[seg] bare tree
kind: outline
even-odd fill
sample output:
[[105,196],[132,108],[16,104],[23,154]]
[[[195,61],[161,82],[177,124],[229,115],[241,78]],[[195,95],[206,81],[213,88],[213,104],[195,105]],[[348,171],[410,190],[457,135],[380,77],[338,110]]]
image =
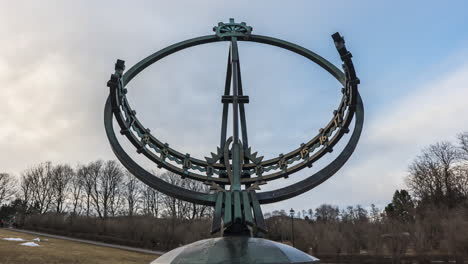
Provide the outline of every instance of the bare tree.
[[460,201],[462,190],[460,190],[459,178],[454,172],[454,168],[460,157],[460,152],[454,145],[449,142],[441,142],[430,146],[422,151],[422,152],[409,167],[409,174],[407,178],[407,184],[412,191],[415,197],[422,201],[437,204],[444,204],[450,207],[454,207]]
[[455,189],[456,189],[459,196],[460,200],[467,200],[468,198],[468,164],[466,164],[462,163],[457,165],[453,168],[454,178],[454,183]]
[[458,135],[458,139],[459,147],[461,151],[463,158],[468,161],[468,131],[466,132],[464,132]]
[[53,193],[52,184],[52,173],[53,167],[51,162],[45,162],[37,165],[27,170],[22,173],[22,184],[23,194],[25,201],[29,201],[32,206],[41,213],[47,212],[51,204],[52,200]]
[[88,173],[89,170],[87,166],[83,165],[78,165],[76,169],[76,173],[74,173],[72,178],[71,181],[71,188],[72,202],[72,214],[75,215],[80,214],[81,207],[82,203],[82,195],[85,188],[86,178],[89,172]]
[[465,132],[458,135],[458,147],[460,155],[460,162],[456,165],[454,169],[454,173],[456,188],[461,194],[465,200],[468,199],[468,132]]
[[158,217],[160,212],[161,197],[162,195],[158,192],[152,188],[148,186],[145,186],[142,191],[142,195],[143,211],[144,214],[156,217]]
[[370,216],[370,220],[375,223],[379,222],[381,219],[381,211],[375,204],[371,204]]
[[128,216],[132,216],[137,213],[137,212],[140,207],[141,199],[142,194],[141,193],[142,186],[140,181],[128,171],[126,170],[124,174],[125,176],[125,186],[123,191],[125,199],[127,203],[127,210],[128,210],[127,214]]
[[309,217],[308,218],[308,214],[307,210],[302,210],[301,213],[302,211],[302,216],[304,219],[308,219]]
[[342,221],[344,222],[348,222],[357,223],[366,222],[369,220],[368,216],[368,212],[360,205],[355,206],[357,207],[349,206],[344,210],[341,213]]
[[115,216],[121,202],[121,185],[123,177],[123,172],[121,167],[117,162],[112,160],[104,163],[101,161],[92,162],[89,166],[89,177],[86,178],[87,184],[91,187],[90,196],[97,213],[100,218],[106,218],[110,215]]
[[108,210],[103,211],[105,212],[105,217],[107,217],[109,213],[113,216],[116,216],[120,209],[122,204],[122,188],[123,178],[124,174],[121,165],[114,160],[110,160],[105,163],[103,173],[103,177],[101,182],[102,188],[103,193],[108,195],[103,195],[103,207],[106,208],[106,203]]
[[[164,210],[163,215],[174,218],[185,219],[192,219],[205,217],[211,215],[212,211],[212,207],[186,202],[166,195],[162,195],[161,200]],[[164,180],[174,185],[187,189],[200,192],[204,192],[206,193],[210,191],[208,186],[198,181],[187,179],[183,179],[178,175],[171,172],[165,172],[159,176]]]
[[24,202],[27,208],[28,207],[32,204],[32,181],[27,171],[23,171],[25,172],[22,172],[20,180],[20,196],[21,198]]
[[315,211],[315,217],[317,221],[327,222],[336,221],[337,221],[339,216],[339,212],[340,212],[338,207],[327,204],[323,204],[316,208]]
[[307,210],[308,215],[310,220],[314,219],[314,210],[311,208]]
[[[186,219],[190,217],[191,204],[187,202],[183,201],[167,195],[162,195],[162,201],[164,209],[163,214],[168,217],[175,219],[179,218],[182,219]],[[182,178],[176,174],[170,172],[166,172],[160,175],[161,179],[162,179],[172,184],[183,188],[187,188],[188,184],[188,180]]]
[[56,213],[62,213],[69,193],[70,183],[75,173],[73,169],[67,164],[60,164],[53,167],[52,172],[52,176],[51,183],[53,203],[55,205]]
[[90,200],[93,205],[99,217],[103,219],[103,214],[101,208],[101,197],[99,181],[102,176],[102,171],[103,163],[100,159],[99,161],[91,162],[88,166],[89,171],[86,178],[86,190],[88,193],[88,197],[87,214],[89,217],[90,207]]
[[[211,206],[201,205],[194,203],[192,203],[192,211],[190,216],[189,217],[190,219],[201,218],[208,216],[210,216],[213,208]],[[187,184],[187,188],[190,190],[204,193],[208,193],[210,190],[209,186],[206,185],[201,182],[192,180],[188,180]]]
[[0,173],[0,206],[4,203],[8,202],[15,194],[16,192],[16,181],[13,177],[13,176],[7,173]]
[[97,160],[99,161],[92,162],[85,166],[85,165],[78,171],[83,180],[83,187],[85,192],[86,200],[86,216],[90,217],[91,210],[91,206],[96,203],[96,212],[100,213],[99,207],[98,198],[94,191],[97,185],[97,181],[101,172],[101,169],[103,165],[103,161]]
[[368,247],[367,244],[368,241],[365,236],[365,231],[367,228],[367,223],[369,222],[367,210],[366,210],[358,204],[356,207],[352,206],[348,206],[341,214],[341,219],[343,226],[343,234],[346,238],[349,243],[346,244],[347,251],[353,253],[359,253],[361,249],[367,250]]

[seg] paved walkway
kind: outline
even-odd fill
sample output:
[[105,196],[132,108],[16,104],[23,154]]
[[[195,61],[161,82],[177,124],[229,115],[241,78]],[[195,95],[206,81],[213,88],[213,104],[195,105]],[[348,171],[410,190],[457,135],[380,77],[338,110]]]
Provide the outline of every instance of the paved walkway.
[[68,237],[64,236],[48,234],[45,233],[26,230],[20,229],[5,229],[8,230],[25,233],[34,235],[54,238],[59,239],[67,240],[77,242],[90,244],[92,245],[108,247],[113,248],[125,250],[137,252],[149,254],[160,255],[164,254],[166,252],[161,251],[157,251],[151,250],[132,247],[125,246],[94,241],[75,238]]

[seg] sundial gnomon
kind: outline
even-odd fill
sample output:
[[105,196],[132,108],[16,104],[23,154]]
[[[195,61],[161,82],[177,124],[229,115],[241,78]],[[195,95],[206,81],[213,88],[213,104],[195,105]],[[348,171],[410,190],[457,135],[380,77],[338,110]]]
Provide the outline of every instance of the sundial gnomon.
[[[225,235],[267,232],[260,205],[285,200],[305,192],[315,187],[330,177],[343,166],[355,149],[361,133],[363,121],[363,106],[357,87],[359,80],[356,76],[350,53],[346,49],[343,38],[337,33],[333,34],[333,40],[343,62],[342,71],[320,56],[298,45],[274,38],[252,34],[252,28],[244,23],[236,23],[232,18],[229,23],[220,23],[213,29],[215,34],[194,38],[174,44],[151,55],[139,62],[124,73],[125,68],[124,61],[118,60],[115,66],[115,72],[108,83],[110,94],[106,104],[105,117],[106,132],[114,152],[123,165],[144,183],[166,194],[183,200],[215,207],[211,232],[222,231]],[[342,98],[331,118],[310,140],[272,159],[264,159],[255,148],[249,145],[245,105],[249,103],[249,97],[245,94],[242,85],[241,68],[238,44],[244,41],[256,42],[280,47],[303,56],[314,62],[331,74],[341,85]],[[173,53],[190,47],[220,41],[230,42],[229,46],[224,94],[220,100],[223,105],[219,146],[215,146],[210,154],[203,158],[198,158],[171,148],[170,144],[161,141],[146,127],[137,118],[136,112],[130,105],[127,99],[127,84],[139,73],[152,64]],[[179,175],[183,178],[188,178],[208,184],[212,192],[202,193],[171,185],[148,172],[131,159],[119,143],[112,127],[113,117],[117,120],[123,134],[135,147],[137,151],[161,167]],[[329,164],[304,180],[276,190],[261,192],[260,187],[270,181],[288,177],[301,170],[312,166],[315,162],[328,153],[332,152],[333,148],[344,135],[350,132],[349,127],[354,117],[355,126],[347,144],[339,155]],[[228,115],[232,118],[232,136],[228,136]]]

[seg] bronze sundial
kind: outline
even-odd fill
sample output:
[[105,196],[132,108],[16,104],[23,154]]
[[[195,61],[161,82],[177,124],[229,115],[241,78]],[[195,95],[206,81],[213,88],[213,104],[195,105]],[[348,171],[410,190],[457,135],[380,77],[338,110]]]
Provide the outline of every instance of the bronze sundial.
[[[107,135],[115,155],[128,170],[147,185],[165,194],[191,202],[215,207],[211,233],[221,232],[224,237],[236,236],[255,237],[267,232],[260,205],[277,202],[296,196],[310,190],[325,181],[342,167],[356,148],[363,126],[364,113],[362,101],[358,91],[359,80],[356,76],[351,53],[346,49],[344,39],[337,33],[331,35],[342,60],[342,71],[328,61],[311,51],[295,44],[282,40],[266,36],[252,34],[252,28],[244,23],[235,23],[232,18],[229,23],[220,23],[213,28],[214,34],[194,38],[171,45],[147,57],[126,71],[124,61],[117,60],[115,71],[107,85],[111,90],[105,106],[105,126]],[[243,92],[238,44],[245,41],[255,42],[283,48],[300,55],[317,64],[332,75],[338,82],[342,95],[341,101],[333,113],[331,120],[306,142],[274,158],[266,160],[254,149],[249,144],[248,140],[245,104],[249,104],[249,97]],[[161,141],[150,132],[138,119],[136,113],[127,100],[127,86],[135,76],[152,64],[171,54],[193,46],[222,41],[230,42],[227,61],[226,80],[224,87],[224,94],[220,100],[223,105],[220,142],[207,157],[197,158],[171,148],[169,144]],[[121,128],[120,132],[133,144],[137,152],[146,156],[159,167],[177,174],[181,177],[203,182],[211,187],[211,193],[203,193],[189,190],[169,184],[149,172],[136,163],[121,146],[116,137],[112,123],[114,118]],[[348,142],[342,151],[334,160],[317,172],[303,180],[285,187],[270,191],[260,191],[261,186],[270,181],[288,177],[301,170],[312,166],[315,162],[328,153],[332,152],[333,148],[344,135],[350,132],[349,127],[354,118],[355,124]],[[227,122],[230,107],[232,111],[232,135],[228,137]],[[236,242],[241,249],[244,242]]]

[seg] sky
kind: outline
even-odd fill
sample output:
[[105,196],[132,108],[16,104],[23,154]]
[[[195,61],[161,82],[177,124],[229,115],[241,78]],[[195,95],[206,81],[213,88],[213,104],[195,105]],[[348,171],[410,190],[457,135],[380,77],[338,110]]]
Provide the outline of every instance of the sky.
[[[323,203],[343,206],[360,204],[366,207],[373,203],[382,208],[390,201],[394,190],[403,188],[408,166],[424,146],[445,140],[454,141],[457,134],[468,130],[468,26],[467,1],[206,1],[15,1],[0,0],[0,80],[2,93],[0,107],[0,171],[17,175],[30,166],[45,161],[74,164],[85,163],[98,159],[115,159],[105,135],[103,124],[103,110],[108,91],[106,85],[117,59],[124,59],[128,68],[145,57],[171,44],[194,37],[212,34],[212,27],[232,17],[253,27],[253,33],[282,39],[298,44],[319,54],[340,68],[341,63],[330,35],[338,31],[343,35],[361,81],[359,88],[365,107],[365,124],[360,143],[348,163],[329,180],[307,193],[286,201],[264,206],[264,211],[294,208],[298,210],[314,208]],[[328,122],[340,99],[340,84],[312,62],[288,51],[256,43],[239,43],[244,93],[251,97],[246,109],[250,144],[254,150],[269,158],[288,152],[316,135],[318,130]],[[129,99],[141,121],[161,140],[182,152],[201,158],[215,150],[219,143],[221,112],[220,98],[223,93],[228,44],[223,42],[194,47],[172,55],[151,66],[129,84]],[[267,185],[263,190],[270,190],[298,181],[317,170],[311,169]],[[151,164],[136,153],[131,156],[151,170]],[[339,151],[335,151],[314,167],[325,166]],[[136,152],[123,137],[119,139],[130,153]]]

